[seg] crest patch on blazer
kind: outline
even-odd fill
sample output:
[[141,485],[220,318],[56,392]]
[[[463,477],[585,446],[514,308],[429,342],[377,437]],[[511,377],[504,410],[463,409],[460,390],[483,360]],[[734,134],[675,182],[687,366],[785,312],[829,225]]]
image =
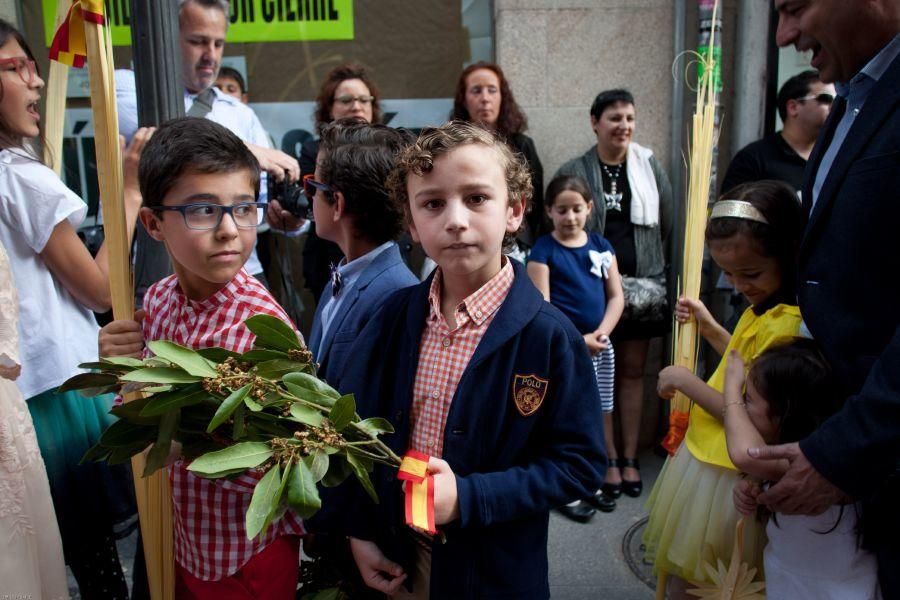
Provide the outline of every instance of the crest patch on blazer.
[[549,381],[533,374],[523,375],[516,374],[514,378],[513,387],[513,398],[517,409],[522,416],[529,416],[537,411],[543,402],[547,394],[549,385]]

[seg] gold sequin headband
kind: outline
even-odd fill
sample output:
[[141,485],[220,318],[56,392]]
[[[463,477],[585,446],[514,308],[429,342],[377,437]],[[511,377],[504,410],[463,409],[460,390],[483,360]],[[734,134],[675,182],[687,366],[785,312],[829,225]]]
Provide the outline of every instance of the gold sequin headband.
[[759,210],[749,202],[740,200],[720,200],[714,204],[710,215],[710,219],[723,218],[729,217],[755,221],[765,224],[769,224],[767,220]]

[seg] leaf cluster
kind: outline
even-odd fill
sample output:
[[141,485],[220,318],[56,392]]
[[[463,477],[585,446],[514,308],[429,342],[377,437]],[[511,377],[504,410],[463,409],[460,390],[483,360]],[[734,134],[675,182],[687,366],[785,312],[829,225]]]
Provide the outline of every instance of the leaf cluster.
[[316,376],[311,354],[302,344],[293,329],[279,319],[266,315],[254,315],[244,323],[256,336],[253,349],[240,355],[220,348],[192,350],[168,341],[149,342],[150,359],[106,358],[80,366],[94,371],[80,374],[63,383],[59,391],[78,390],[87,396],[111,392],[124,395],[139,391],[141,397],[111,409],[118,418],[81,460],[120,463],[147,449],[144,477],[165,466],[173,454],[190,461],[187,469],[199,476],[214,479],[240,476],[251,470],[259,478],[245,519],[248,539],[264,534],[270,524],[290,508],[306,519],[322,507],[317,486],[335,487],[353,474],[376,503],[377,498],[369,476],[376,462],[397,468],[401,460],[379,438],[380,434],[394,432],[389,422],[382,418],[359,419],[353,395],[342,395]]

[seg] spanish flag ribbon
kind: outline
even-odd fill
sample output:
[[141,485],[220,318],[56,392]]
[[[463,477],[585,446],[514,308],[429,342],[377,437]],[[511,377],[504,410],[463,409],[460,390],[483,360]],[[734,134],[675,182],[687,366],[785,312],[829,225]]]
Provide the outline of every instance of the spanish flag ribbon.
[[75,0],[69,10],[66,18],[57,30],[51,44],[49,58],[76,68],[83,68],[87,54],[84,30],[84,22],[91,22],[101,25],[105,24],[103,0]]
[[404,482],[405,504],[405,520],[406,524],[429,533],[433,535],[437,533],[434,521],[434,477],[428,474],[427,466],[430,456],[411,450],[403,457],[397,478]]

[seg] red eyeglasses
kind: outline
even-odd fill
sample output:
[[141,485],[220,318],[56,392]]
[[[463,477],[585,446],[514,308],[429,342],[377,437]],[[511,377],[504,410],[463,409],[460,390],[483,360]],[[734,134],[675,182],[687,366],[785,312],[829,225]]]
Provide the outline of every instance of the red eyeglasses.
[[307,197],[311,198],[315,195],[317,188],[325,192],[329,192],[333,191],[329,185],[315,180],[313,174],[308,174],[303,176],[303,189]]
[[0,59],[0,67],[4,71],[10,72],[14,70],[26,85],[31,85],[37,73],[36,65],[34,61],[25,57],[11,57],[13,58]]

